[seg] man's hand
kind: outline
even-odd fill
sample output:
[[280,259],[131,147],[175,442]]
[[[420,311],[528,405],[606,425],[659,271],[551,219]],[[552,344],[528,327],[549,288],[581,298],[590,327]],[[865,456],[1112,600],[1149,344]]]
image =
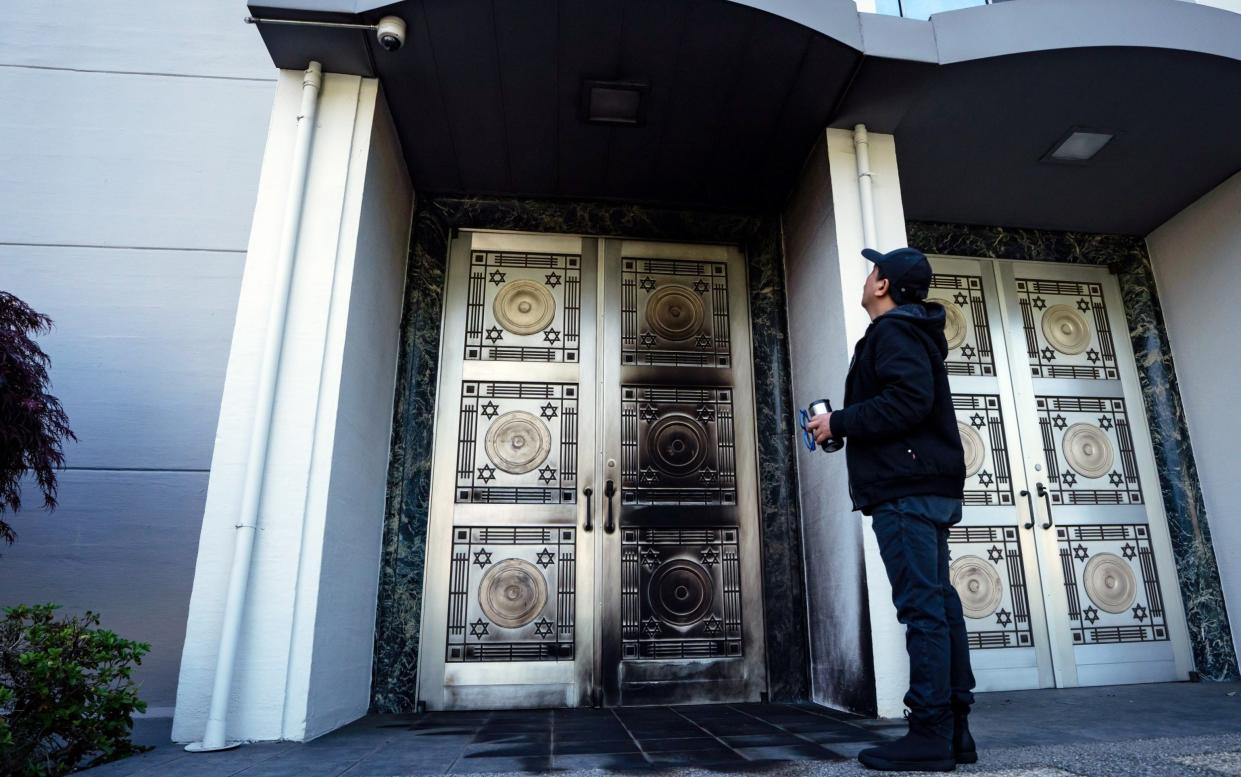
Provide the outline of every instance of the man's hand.
[[832,436],[830,426],[830,420],[832,413],[821,414],[810,418],[807,424],[807,430],[813,435],[816,442],[821,444]]

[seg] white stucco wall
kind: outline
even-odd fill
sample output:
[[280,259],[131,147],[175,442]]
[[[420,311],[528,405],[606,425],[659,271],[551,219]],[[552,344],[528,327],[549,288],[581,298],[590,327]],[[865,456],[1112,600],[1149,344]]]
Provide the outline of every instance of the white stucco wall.
[[0,605],[54,601],[73,611],[92,609],[123,636],[152,643],[152,651],[136,674],[152,715],[171,714],[213,438],[257,180],[276,74],[256,32],[242,23],[245,3],[213,0],[97,2],[85,0],[0,3],[0,285],[55,320],[58,328],[40,341],[52,360],[53,393],[59,396],[81,442],[67,446],[58,512],[44,514],[33,490],[26,490],[28,509],[9,519],[20,535],[16,545],[0,549]]
[[1241,361],[1237,355],[1235,328],[1227,322],[1236,304],[1237,273],[1241,268],[1241,173],[1236,174],[1147,236],[1204,499],[1236,648],[1241,652],[1241,526],[1236,507],[1241,501],[1241,480],[1236,476],[1237,440],[1241,438],[1241,414],[1236,411],[1235,394],[1241,382]]

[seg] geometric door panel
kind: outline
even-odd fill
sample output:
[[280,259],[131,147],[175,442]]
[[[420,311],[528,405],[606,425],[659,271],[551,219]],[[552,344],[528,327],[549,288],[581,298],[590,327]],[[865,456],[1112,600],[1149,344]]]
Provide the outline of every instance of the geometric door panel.
[[963,504],[967,506],[985,506],[990,505],[1013,506],[1014,498],[1009,460],[1010,454],[998,395],[970,394],[953,393],[952,397],[965,456],[966,476]]
[[988,313],[981,275],[937,273],[933,274],[927,302],[937,302],[946,310],[945,335],[950,350],[944,366],[950,376],[995,376],[995,365]]
[[458,421],[456,503],[558,504],[576,502],[578,414],[577,386],[572,384],[521,382],[464,381],[462,385],[461,408]]
[[1057,530],[1074,644],[1108,644],[1134,642],[1167,641],[1169,636],[1152,543],[1146,524],[1062,525]]
[[736,504],[736,465],[732,390],[728,388],[673,386],[642,386],[624,385],[621,392],[622,500],[623,504]]
[[578,362],[580,354],[581,282],[581,256],[570,255],[474,251],[471,256],[466,319],[464,358],[468,360],[567,363]]
[[623,528],[621,554],[623,659],[697,659],[742,656],[741,586],[737,528],[695,528]]
[[1025,278],[1017,278],[1015,282],[1031,373],[1036,378],[1115,380],[1119,378],[1115,349],[1101,285],[1097,283]]
[[455,527],[449,590],[446,661],[557,661],[574,659],[575,584],[575,527]]
[[1143,500],[1130,424],[1123,398],[1035,396],[1052,503],[1068,505],[1141,505]]
[[731,366],[727,265],[722,262],[649,258],[624,258],[622,278],[621,323],[622,364],[715,367]]
[[1017,526],[957,526],[950,529],[948,542],[951,556],[950,578],[961,599],[966,621],[969,647],[974,650],[1005,648],[1028,648],[1033,646],[1034,633],[1029,604],[1024,561]]

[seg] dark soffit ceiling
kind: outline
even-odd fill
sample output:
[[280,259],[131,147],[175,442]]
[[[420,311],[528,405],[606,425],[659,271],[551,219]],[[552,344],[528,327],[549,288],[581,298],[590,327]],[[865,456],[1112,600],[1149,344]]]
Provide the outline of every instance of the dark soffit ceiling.
[[[252,7],[256,16],[372,22],[391,12],[404,17],[410,29],[408,43],[397,53],[383,52],[365,32],[259,25],[277,67],[300,69],[313,57],[328,71],[379,76],[392,110],[415,186],[426,192],[625,201],[695,208],[774,211],[783,206],[808,152],[825,126],[849,127],[858,122],[895,135],[906,217],[915,219],[1144,235],[1241,167],[1236,128],[1241,125],[1241,61],[1171,49],[1110,45],[1033,51],[943,64],[870,55],[782,16],[724,0],[406,0],[357,15]],[[644,79],[652,84],[646,124],[641,127],[607,127],[582,123],[578,111],[582,79]],[[1049,165],[1038,160],[1072,125],[1097,127],[1121,133],[1087,166]],[[927,60],[927,23],[875,18],[872,22],[900,33],[890,41],[924,41],[914,55]],[[954,19],[991,19],[998,6],[945,15]]]

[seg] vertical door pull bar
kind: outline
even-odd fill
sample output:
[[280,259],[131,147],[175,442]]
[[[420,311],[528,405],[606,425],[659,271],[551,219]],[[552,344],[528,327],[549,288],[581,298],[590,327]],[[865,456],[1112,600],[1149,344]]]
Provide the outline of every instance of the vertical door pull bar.
[[613,533],[615,529],[613,514],[613,503],[612,499],[616,492],[614,481],[608,480],[606,482],[603,494],[607,501],[606,517],[604,529],[606,533]]
[[1033,528],[1035,523],[1035,512],[1031,492],[1028,490],[1022,490],[1019,495],[1026,498],[1029,515],[1029,521],[1023,525],[1023,528],[1028,530]]
[[1039,496],[1043,498],[1045,502],[1047,518],[1047,522],[1041,526],[1044,529],[1050,529],[1053,525],[1052,513],[1049,492],[1042,482],[1036,483],[1036,488]]
[[589,532],[593,531],[592,520],[592,501],[593,490],[589,487],[585,487],[582,492],[586,502],[586,513],[585,520],[582,531]]

